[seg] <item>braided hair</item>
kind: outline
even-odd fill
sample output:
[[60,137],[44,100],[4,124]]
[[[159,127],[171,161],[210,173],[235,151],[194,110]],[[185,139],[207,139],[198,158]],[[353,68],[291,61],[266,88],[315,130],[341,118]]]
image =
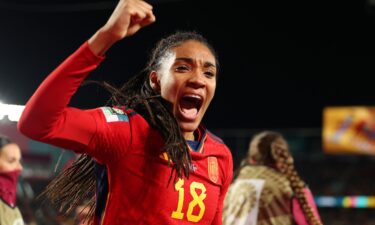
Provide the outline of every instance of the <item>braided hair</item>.
[[[170,106],[168,102],[161,98],[160,94],[151,87],[149,80],[149,74],[153,71],[158,71],[161,67],[165,58],[172,52],[174,48],[186,42],[191,40],[199,42],[208,47],[216,59],[216,67],[219,68],[218,58],[216,52],[204,37],[196,32],[186,32],[178,31],[160,40],[152,51],[148,62],[143,70],[124,84],[121,88],[116,88],[106,83],[101,84],[111,93],[111,97],[106,105],[117,106],[125,106],[134,110],[145,118],[151,126],[159,131],[165,142],[164,147],[171,162],[172,168],[169,183],[174,176],[174,181],[184,176],[189,177],[191,161],[191,156],[185,140],[180,129],[178,122],[170,110]],[[92,218],[95,207],[95,183],[96,185],[94,170],[95,163],[89,155],[82,154],[72,165],[53,179],[41,195],[45,195],[51,202],[59,208],[59,211],[67,215],[71,213],[75,208],[87,199],[91,199],[87,205],[90,209],[87,218]]]
[[240,169],[247,165],[250,165],[250,160],[255,164],[268,166],[274,168],[286,176],[295,195],[302,209],[305,216],[311,225],[322,225],[321,221],[317,217],[314,213],[312,208],[309,204],[306,196],[303,190],[306,185],[299,175],[294,165],[294,161],[286,141],[280,133],[269,131],[264,131],[254,136],[254,137],[250,143],[248,154],[246,158],[242,160],[240,167],[235,173],[234,177],[238,176]]

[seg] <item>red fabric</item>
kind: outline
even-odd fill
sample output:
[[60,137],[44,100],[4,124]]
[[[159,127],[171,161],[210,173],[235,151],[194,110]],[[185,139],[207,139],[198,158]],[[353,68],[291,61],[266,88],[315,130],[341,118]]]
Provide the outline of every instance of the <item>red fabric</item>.
[[[305,216],[301,207],[297,199],[298,198],[293,198],[293,203],[292,201],[293,207],[293,217],[297,225],[310,225],[310,224]],[[308,202],[310,206],[312,206],[315,216],[320,220],[320,218],[317,207],[314,200],[313,196],[309,188],[304,188],[304,192]]]
[[[72,96],[87,75],[99,65],[103,58],[96,56],[90,49],[86,41],[76,52],[69,57],[48,76],[42,83],[27,103],[18,123],[18,129],[25,135],[33,139],[60,146],[64,148],[75,150],[81,150],[87,145],[96,129],[94,120],[90,115],[74,108],[66,108]],[[63,125],[70,126],[70,129],[64,129]],[[72,132],[68,134],[65,132]]]
[[16,171],[4,172],[0,172],[0,198],[11,207],[15,207],[16,201],[16,196],[17,180],[19,176],[20,172],[21,171]]
[[203,128],[202,132],[206,134],[206,138],[202,138],[202,153],[191,152],[194,171],[191,172],[190,178],[179,182],[181,186],[175,187],[173,181],[168,185],[168,181],[171,174],[171,168],[167,159],[163,158],[163,141],[158,132],[150,127],[145,119],[131,111],[123,112],[106,107],[89,110],[81,110],[67,107],[70,99],[88,73],[98,66],[102,59],[96,56],[90,51],[89,47],[86,42],[62,64],[43,82],[27,104],[18,124],[20,131],[33,139],[91,155],[100,163],[106,165],[108,173],[109,185],[109,193],[103,219],[103,225],[150,224],[156,225],[175,224],[207,224],[220,225],[224,197],[232,178],[232,158],[229,149],[217,138]]

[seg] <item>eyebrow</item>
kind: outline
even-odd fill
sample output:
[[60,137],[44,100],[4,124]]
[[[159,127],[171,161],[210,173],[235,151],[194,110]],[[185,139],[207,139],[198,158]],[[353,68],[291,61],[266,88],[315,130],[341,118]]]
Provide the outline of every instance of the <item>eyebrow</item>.
[[[180,58],[176,58],[175,61],[184,61],[190,63],[194,63],[194,60],[192,58],[184,57],[178,57]],[[216,68],[216,65],[208,61],[205,61],[204,63],[204,67],[206,68],[211,67]]]

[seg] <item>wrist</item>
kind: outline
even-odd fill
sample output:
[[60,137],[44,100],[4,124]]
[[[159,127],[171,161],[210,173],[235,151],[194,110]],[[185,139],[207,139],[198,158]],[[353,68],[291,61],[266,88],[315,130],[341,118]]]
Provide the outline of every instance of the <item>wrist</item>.
[[103,56],[107,51],[107,50],[111,48],[111,46],[115,44],[118,40],[115,36],[110,34],[110,33],[103,30],[104,29],[99,29],[88,41],[90,48],[93,52],[95,54],[99,56]]

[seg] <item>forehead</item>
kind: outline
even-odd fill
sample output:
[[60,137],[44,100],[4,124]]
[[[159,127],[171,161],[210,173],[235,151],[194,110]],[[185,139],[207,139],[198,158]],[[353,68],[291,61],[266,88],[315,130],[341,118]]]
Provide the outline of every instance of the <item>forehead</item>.
[[216,65],[216,62],[215,57],[209,48],[204,44],[198,41],[193,40],[189,40],[173,48],[176,58],[186,57],[187,58],[192,58],[197,60],[201,60],[205,62],[209,62],[215,65]]
[[17,144],[11,143],[6,145],[1,148],[0,153],[0,157],[12,157],[10,156],[16,157],[20,157],[21,153],[20,149]]

